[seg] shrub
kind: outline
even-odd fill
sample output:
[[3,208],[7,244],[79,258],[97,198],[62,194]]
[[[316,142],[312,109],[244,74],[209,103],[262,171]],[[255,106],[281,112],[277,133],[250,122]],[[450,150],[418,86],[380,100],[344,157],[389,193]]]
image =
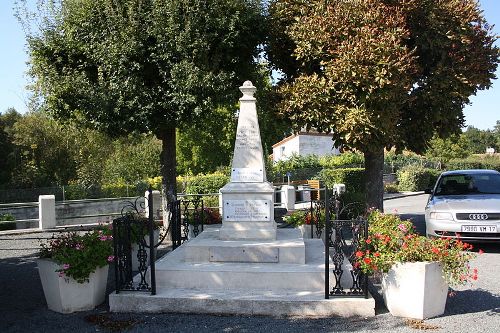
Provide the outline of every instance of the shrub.
[[415,234],[411,221],[403,221],[396,215],[383,214],[378,211],[372,211],[368,216],[369,227],[368,236],[360,241],[360,248],[355,254],[356,260],[355,267],[361,269],[364,273],[369,274],[376,272],[386,272],[396,263],[432,261],[438,262],[442,265],[444,276],[447,282],[453,286],[465,284],[470,281],[477,279],[477,270],[470,267],[469,261],[475,257],[474,253],[468,252],[474,247],[457,239],[445,238],[431,239]]
[[388,183],[384,185],[384,191],[387,193],[397,193],[398,191],[398,185],[393,183]]
[[225,184],[229,182],[230,177],[222,173],[214,173],[210,174],[202,174],[194,176],[188,176],[178,177],[177,182],[178,184],[182,184],[181,188],[178,188],[179,191],[190,194],[199,194],[218,193],[220,188],[222,188]]
[[[364,212],[366,207],[365,188],[365,174],[363,168],[342,168],[338,169],[323,169],[317,177],[328,187],[332,189],[334,184],[341,183],[346,185],[346,193],[343,194],[341,200],[346,208],[345,212],[351,217],[354,217]],[[341,216],[342,219],[347,216]]]
[[430,169],[426,168],[416,165],[407,165],[397,172],[398,183],[398,187],[399,191],[420,191],[424,190],[433,186],[437,179],[441,171],[434,169]]
[[319,158],[319,163],[323,168],[358,167],[364,164],[364,158],[362,154],[350,152],[346,152],[339,155],[331,155],[323,156]]
[[446,169],[449,170],[478,169],[490,169],[500,171],[500,157],[496,156],[480,155],[475,155],[470,157],[462,159],[455,159],[448,161],[445,165]]

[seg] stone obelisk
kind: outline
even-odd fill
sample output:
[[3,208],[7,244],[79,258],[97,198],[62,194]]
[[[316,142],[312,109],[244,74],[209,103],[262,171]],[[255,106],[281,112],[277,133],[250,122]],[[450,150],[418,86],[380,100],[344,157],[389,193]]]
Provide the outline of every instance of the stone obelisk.
[[276,224],[274,220],[274,188],[266,179],[264,158],[256,108],[256,100],[254,96],[256,89],[250,81],[246,81],[240,89],[243,95],[240,99],[240,107],[232,165],[230,182],[220,189],[221,194],[222,216],[223,224],[219,234],[220,240],[276,240]]

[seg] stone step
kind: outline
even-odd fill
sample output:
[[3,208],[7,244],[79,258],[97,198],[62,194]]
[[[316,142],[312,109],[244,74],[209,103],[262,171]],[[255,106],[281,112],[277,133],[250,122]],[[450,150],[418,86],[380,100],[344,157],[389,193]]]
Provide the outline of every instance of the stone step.
[[182,247],[185,254],[184,259],[187,262],[194,262],[198,263],[213,262],[264,263],[297,264],[305,264],[305,245],[300,230],[296,229],[283,229],[277,231],[277,239],[272,241],[232,240],[223,241],[218,238],[219,233],[219,229],[211,228],[207,228],[204,232],[200,233],[197,237],[185,243]]
[[340,316],[345,317],[356,316],[371,317],[375,315],[375,302],[373,298],[335,298],[325,299],[324,292],[292,291],[280,289],[271,291],[256,290],[252,291],[244,290],[207,290],[158,288],[157,295],[137,292],[121,292],[117,294],[113,293],[109,295],[110,312],[143,312],[156,313],[165,312],[182,313],[248,315],[285,316],[318,317]]
[[[234,289],[258,289],[262,290],[283,289],[306,291],[321,291],[324,287],[324,246],[322,240],[315,239],[302,241],[305,247],[305,264],[246,262],[187,262],[183,260],[186,256],[185,250],[190,246],[182,246],[156,262],[156,280],[158,288],[187,288],[216,290],[221,289],[229,290]],[[333,279],[333,274],[330,274],[330,279]]]

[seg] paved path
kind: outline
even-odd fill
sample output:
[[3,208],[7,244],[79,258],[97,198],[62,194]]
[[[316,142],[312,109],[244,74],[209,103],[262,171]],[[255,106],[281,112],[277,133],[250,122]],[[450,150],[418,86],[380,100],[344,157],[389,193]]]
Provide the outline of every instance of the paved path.
[[[35,262],[39,242],[37,238],[48,238],[52,235],[45,233],[30,233],[19,235],[0,235],[0,333],[15,332],[108,332],[112,331],[145,332],[297,332],[419,332],[403,319],[390,316],[376,291],[377,284],[371,288],[377,301],[377,315],[373,318],[333,318],[313,319],[199,315],[165,314],[110,314],[106,303],[93,311],[63,315],[47,310]],[[473,264],[479,268],[480,273],[478,282],[471,289],[458,291],[455,297],[449,298],[445,315],[441,317],[428,320],[419,325],[424,328],[435,328],[434,332],[455,332],[459,333],[480,332],[499,332],[500,322],[500,251],[498,245],[484,245],[486,253],[478,258]],[[399,203],[394,198],[395,207],[408,214],[412,215],[411,205],[404,200]],[[108,282],[108,292],[114,290],[111,277]],[[420,204],[414,203],[415,208]]]

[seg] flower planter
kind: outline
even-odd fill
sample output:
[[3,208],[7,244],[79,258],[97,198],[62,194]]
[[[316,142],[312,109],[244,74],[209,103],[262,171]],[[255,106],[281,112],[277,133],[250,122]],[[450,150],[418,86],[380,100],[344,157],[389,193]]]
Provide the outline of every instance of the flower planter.
[[436,262],[417,262],[413,263],[405,263],[395,264],[388,272],[383,275],[382,284],[382,290],[385,303],[391,314],[395,316],[422,319],[438,316],[444,314],[448,291],[448,285],[444,279],[441,265]]
[[[137,243],[133,243],[135,244],[132,244],[132,255],[131,253],[132,259],[132,270],[134,271],[138,271],[139,269],[139,261],[137,256],[138,254],[139,246]],[[154,230],[154,243],[157,244],[159,239],[159,230]],[[144,237],[147,245],[149,245],[149,234],[145,236]],[[146,252],[148,256],[148,267],[149,265],[149,256],[150,250],[149,248],[145,248]],[[155,256],[156,258],[157,251],[156,247],[154,250]]]
[[77,311],[91,310],[105,301],[106,289],[109,265],[97,269],[89,275],[89,282],[79,283],[68,277],[60,277],[56,270],[60,268],[60,265],[49,259],[37,259],[39,273],[43,288],[48,307],[50,310],[61,313],[71,313]]

